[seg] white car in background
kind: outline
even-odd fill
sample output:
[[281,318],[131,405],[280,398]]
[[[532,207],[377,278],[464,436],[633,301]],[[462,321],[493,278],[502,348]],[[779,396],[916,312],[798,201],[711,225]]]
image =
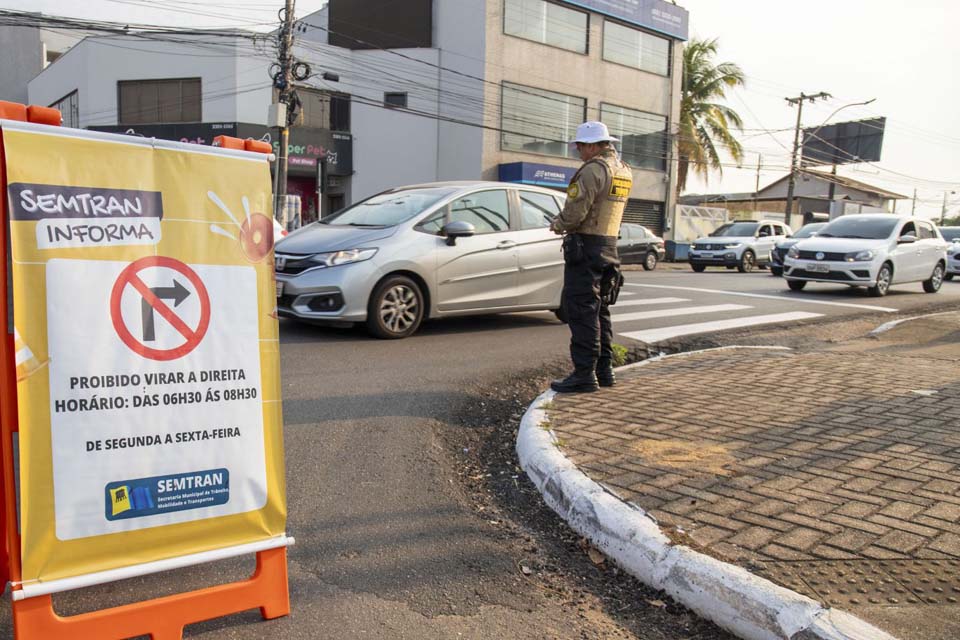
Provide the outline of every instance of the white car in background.
[[784,275],[791,290],[800,291],[810,282],[824,282],[866,287],[872,296],[885,296],[891,285],[921,281],[925,292],[934,293],[940,289],[946,271],[947,245],[936,228],[927,220],[890,214],[858,214],[840,217],[818,231],[815,237],[801,241],[788,250],[784,266]]
[[947,252],[947,264],[946,273],[944,277],[945,280],[952,280],[955,275],[960,275],[960,227],[954,226],[949,227],[940,227],[939,231],[944,239],[950,243]]

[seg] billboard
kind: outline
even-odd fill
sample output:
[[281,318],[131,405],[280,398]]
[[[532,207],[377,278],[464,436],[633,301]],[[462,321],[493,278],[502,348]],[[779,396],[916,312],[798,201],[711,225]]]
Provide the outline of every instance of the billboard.
[[880,161],[885,124],[885,117],[870,119],[840,123],[803,130],[802,162],[804,166],[848,164]]

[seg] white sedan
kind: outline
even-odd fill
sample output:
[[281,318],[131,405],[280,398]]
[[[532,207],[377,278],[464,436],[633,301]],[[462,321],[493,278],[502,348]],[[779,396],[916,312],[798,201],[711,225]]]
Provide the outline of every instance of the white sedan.
[[866,287],[872,296],[885,296],[891,285],[921,281],[925,292],[932,293],[938,291],[943,281],[946,268],[947,245],[936,228],[927,220],[890,214],[859,214],[840,217],[819,230],[815,238],[800,241],[790,249],[785,260],[784,275],[791,290],[800,291],[810,282],[824,282]]

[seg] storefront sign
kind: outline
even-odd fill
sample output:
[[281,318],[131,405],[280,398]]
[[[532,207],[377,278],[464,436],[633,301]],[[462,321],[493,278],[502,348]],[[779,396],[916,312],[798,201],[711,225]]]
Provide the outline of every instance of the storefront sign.
[[664,0],[565,0],[570,4],[578,5],[587,9],[594,11],[683,40],[688,40],[689,24],[689,15],[686,9]]
[[499,180],[505,182],[511,182],[543,186],[547,187],[566,188],[572,179],[577,169],[572,167],[559,166],[524,162],[514,162],[516,163],[500,164],[499,169]]
[[[316,176],[319,158],[326,158],[328,174],[348,176],[353,174],[352,157],[352,136],[348,133],[331,131],[324,129],[300,127],[291,127],[288,149],[288,174],[296,176]],[[223,135],[260,140],[271,143],[275,153],[279,155],[278,131],[262,125],[242,123],[185,123],[118,126],[93,126],[91,130],[117,133],[189,143],[210,145],[216,136]]]
[[[131,138],[3,121],[11,241],[14,320],[17,338],[29,355],[18,369],[23,583],[47,582],[282,537],[286,513],[282,452],[278,343],[272,263],[271,185],[268,156],[158,141],[131,142]],[[215,130],[207,125],[178,129],[185,137],[205,138]]]

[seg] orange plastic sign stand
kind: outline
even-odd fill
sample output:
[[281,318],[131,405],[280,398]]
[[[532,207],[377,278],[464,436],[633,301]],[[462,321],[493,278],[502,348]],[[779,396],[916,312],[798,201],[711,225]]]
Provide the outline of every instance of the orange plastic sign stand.
[[[13,600],[12,607],[15,638],[19,640],[50,640],[56,638],[79,640],[120,639],[148,635],[154,640],[180,640],[185,625],[258,608],[264,620],[286,616],[290,613],[286,547],[280,547],[257,552],[256,570],[249,579],[241,581],[69,617],[60,617],[53,609],[52,596],[45,595]],[[6,166],[2,141],[0,136],[0,281],[0,318],[7,328],[0,345],[0,445],[2,506],[0,524],[5,535],[0,551],[0,578],[11,583],[14,594],[21,589],[20,536],[18,526],[14,455],[14,438],[18,430],[17,383],[15,367],[15,346],[8,304],[8,252],[6,196],[7,191]],[[54,109],[0,101],[0,119],[14,120],[60,126],[61,113]],[[223,137],[220,147],[270,153],[269,144]]]

